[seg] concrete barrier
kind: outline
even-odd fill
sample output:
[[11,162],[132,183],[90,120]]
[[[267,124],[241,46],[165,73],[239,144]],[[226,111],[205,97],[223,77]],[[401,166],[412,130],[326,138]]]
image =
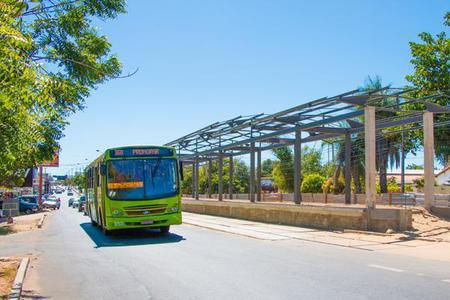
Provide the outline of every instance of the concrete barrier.
[[450,219],[450,207],[442,207],[432,206],[431,209],[432,212],[438,216],[444,218]]
[[390,228],[396,231],[402,231],[411,229],[412,225],[412,215],[411,210],[407,209],[391,208],[383,208],[377,209],[368,214],[366,208],[356,207],[322,206],[306,205],[297,206],[286,204],[267,204],[263,203],[223,202],[212,200],[190,200],[184,199],[182,203],[183,211],[202,214],[234,218],[267,223],[327,229],[343,229],[366,230],[384,232]]

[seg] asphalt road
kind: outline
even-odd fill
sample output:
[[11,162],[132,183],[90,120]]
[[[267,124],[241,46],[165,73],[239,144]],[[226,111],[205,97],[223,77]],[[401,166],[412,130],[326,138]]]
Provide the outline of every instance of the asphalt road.
[[164,299],[383,299],[450,299],[450,264],[431,260],[412,259],[408,257],[293,240],[266,241],[188,225],[173,227],[170,236],[161,236],[157,232],[145,231],[117,234],[111,237],[103,236],[100,230],[91,226],[87,217],[68,207],[64,198],[61,210],[53,212],[42,231],[20,233],[0,238],[0,256],[23,254],[35,255],[25,288],[34,290],[35,299]]

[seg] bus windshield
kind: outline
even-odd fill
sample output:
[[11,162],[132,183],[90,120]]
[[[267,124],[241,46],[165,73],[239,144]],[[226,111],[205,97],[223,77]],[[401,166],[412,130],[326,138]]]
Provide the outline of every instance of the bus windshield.
[[175,159],[161,158],[156,159],[136,160],[109,160],[107,166],[107,191],[109,199],[120,200],[139,200],[163,198],[172,196],[177,193],[177,168]]

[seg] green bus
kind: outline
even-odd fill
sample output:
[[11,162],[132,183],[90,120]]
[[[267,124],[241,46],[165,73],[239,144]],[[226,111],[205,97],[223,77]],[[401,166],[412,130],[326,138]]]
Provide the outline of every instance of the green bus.
[[85,169],[86,185],[86,204],[85,209],[91,220],[92,224],[101,228],[104,234],[108,234],[112,230],[150,227],[159,228],[162,233],[168,233],[171,225],[181,224],[182,220],[181,211],[181,193],[182,167],[177,158],[175,149],[170,147],[148,146],[134,146],[108,149]]

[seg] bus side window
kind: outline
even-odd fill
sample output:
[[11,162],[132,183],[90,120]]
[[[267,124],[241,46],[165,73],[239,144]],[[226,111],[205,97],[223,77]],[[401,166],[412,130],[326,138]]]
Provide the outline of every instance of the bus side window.
[[92,168],[90,168],[89,171],[88,176],[89,174],[88,178],[89,176],[89,188],[93,188],[92,175]]
[[95,170],[95,175],[96,183],[97,187],[100,187],[101,186],[100,181],[99,171],[99,167],[96,167]]

